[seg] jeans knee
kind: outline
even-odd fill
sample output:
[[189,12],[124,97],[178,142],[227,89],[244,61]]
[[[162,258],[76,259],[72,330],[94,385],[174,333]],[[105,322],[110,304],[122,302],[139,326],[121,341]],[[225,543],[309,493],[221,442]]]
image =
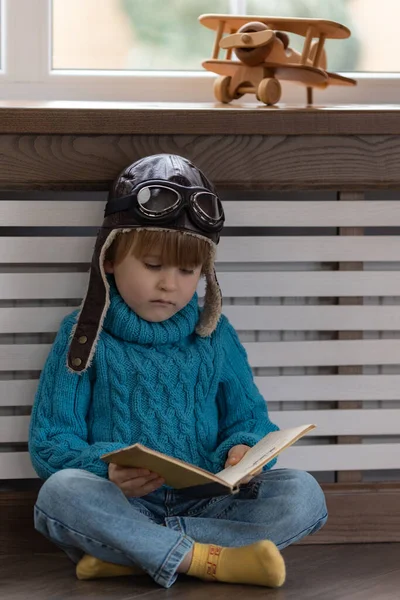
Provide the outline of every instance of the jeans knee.
[[76,497],[77,489],[81,484],[82,478],[90,474],[78,469],[65,469],[57,472],[50,476],[43,484],[39,492],[36,504],[36,507],[43,512],[52,516],[56,513],[63,512],[68,504],[72,495]]
[[327,519],[327,509],[325,496],[321,487],[314,477],[309,472],[298,470],[291,470],[287,491],[289,503],[292,505],[292,509],[306,528],[315,523],[316,530],[323,526]]

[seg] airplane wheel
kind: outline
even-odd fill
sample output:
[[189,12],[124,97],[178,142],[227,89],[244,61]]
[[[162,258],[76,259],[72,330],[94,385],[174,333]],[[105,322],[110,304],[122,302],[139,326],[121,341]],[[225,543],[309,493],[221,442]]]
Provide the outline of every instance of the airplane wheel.
[[214,84],[214,94],[216,98],[219,102],[226,103],[230,103],[234,98],[229,92],[229,87],[231,80],[231,76],[220,76],[215,79]]
[[257,90],[257,99],[262,102],[268,105],[273,105],[280,101],[281,95],[281,87],[280,83],[277,79],[273,78],[264,78],[260,83]]

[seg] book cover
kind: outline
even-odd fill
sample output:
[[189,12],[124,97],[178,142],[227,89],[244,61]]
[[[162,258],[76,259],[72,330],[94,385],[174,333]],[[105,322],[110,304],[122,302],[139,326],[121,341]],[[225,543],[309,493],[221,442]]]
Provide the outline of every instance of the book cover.
[[316,427],[312,423],[293,428],[285,429],[270,433],[249,450],[238,464],[224,469],[216,474],[211,473],[194,465],[151,449],[137,443],[128,447],[102,455],[101,459],[107,463],[113,463],[121,466],[130,467],[144,468],[156,473],[164,478],[166,485],[176,489],[191,488],[194,496],[198,497],[213,495],[234,493],[238,491],[241,480],[256,472],[280,453],[310,431]]

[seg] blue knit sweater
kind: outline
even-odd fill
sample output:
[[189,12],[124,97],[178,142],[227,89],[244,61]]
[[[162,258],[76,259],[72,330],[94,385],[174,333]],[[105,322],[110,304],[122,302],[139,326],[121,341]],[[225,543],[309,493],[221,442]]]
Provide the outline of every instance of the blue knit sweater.
[[45,479],[60,469],[71,468],[83,469],[107,478],[108,465],[100,459],[101,455],[137,442],[215,473],[223,469],[229,448],[238,444],[253,445],[268,433],[279,429],[269,419],[265,401],[256,388],[246,354],[233,328],[225,317],[221,318],[215,331],[210,337],[202,338],[195,333],[199,312],[197,294],[185,308],[167,320],[159,323],[150,323],[140,318],[127,306],[112,283],[110,297],[111,302],[97,345],[92,364],[86,372],[79,374],[69,371],[66,365],[69,340],[77,315],[77,310],[64,319],[42,372],[33,408],[30,427],[29,446],[32,463],[39,476]]

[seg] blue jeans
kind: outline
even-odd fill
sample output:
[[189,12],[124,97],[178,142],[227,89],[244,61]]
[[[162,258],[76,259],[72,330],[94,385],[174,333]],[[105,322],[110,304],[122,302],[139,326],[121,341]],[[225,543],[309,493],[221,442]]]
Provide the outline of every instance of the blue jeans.
[[54,474],[42,485],[35,508],[35,528],[65,551],[72,561],[77,563],[85,553],[106,561],[123,565],[139,565],[160,585],[168,589],[176,580],[178,567],[195,542],[216,544],[229,547],[246,545],[264,539],[272,540],[280,549],[320,529],[328,519],[324,495],[317,481],[308,472],[286,469],[273,469],[256,476],[235,495],[212,497],[200,500],[189,498],[185,492],[163,487],[141,498],[127,498],[114,483],[83,470],[65,469]]

